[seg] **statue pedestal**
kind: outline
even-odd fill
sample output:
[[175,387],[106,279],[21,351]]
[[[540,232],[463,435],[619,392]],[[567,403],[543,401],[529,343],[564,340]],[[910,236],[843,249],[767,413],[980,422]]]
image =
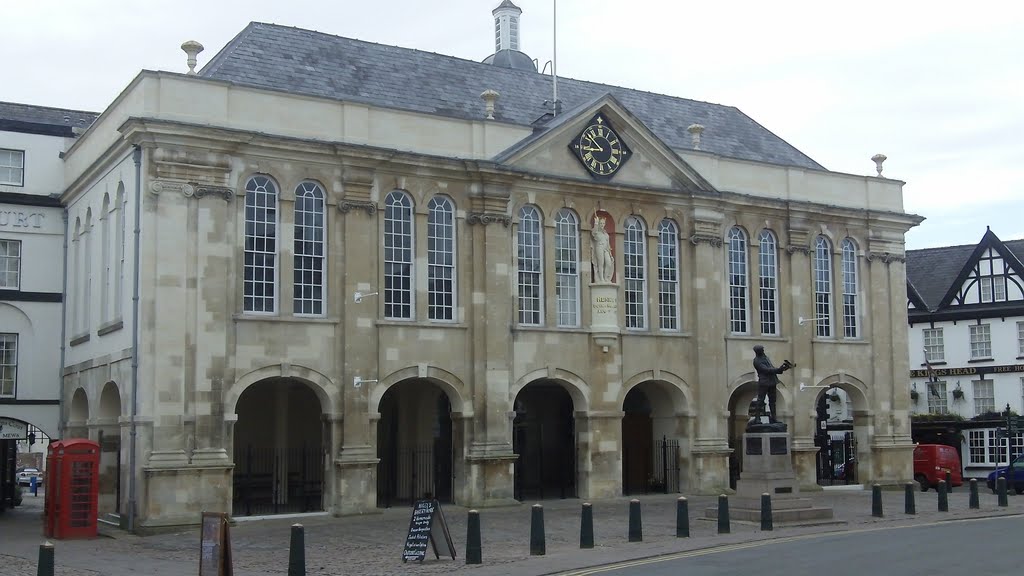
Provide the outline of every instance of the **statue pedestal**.
[[603,347],[606,353],[608,348],[617,345],[620,329],[618,319],[618,302],[619,288],[617,284],[609,283],[592,283],[590,287],[591,301],[591,332],[596,344]]

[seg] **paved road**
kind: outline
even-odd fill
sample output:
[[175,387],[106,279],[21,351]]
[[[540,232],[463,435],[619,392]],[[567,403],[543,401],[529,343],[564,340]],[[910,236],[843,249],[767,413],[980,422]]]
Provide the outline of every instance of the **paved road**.
[[988,575],[1020,574],[1019,535],[1024,528],[1024,515],[999,518],[943,521],[900,527],[877,527],[836,534],[804,535],[768,541],[751,542],[685,552],[667,557],[629,562],[622,567],[608,566],[571,572],[565,576],[584,576],[600,574],[604,576],[675,576],[682,573],[691,576],[717,576],[748,572],[763,576],[790,576],[794,574],[826,574],[833,576],[876,574],[898,574],[902,576],[982,573]]

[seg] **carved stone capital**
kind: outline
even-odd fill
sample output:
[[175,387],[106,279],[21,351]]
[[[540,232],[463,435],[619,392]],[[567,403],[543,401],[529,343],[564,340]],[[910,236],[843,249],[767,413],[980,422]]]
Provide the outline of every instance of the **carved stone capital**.
[[501,213],[479,212],[472,212],[467,214],[466,220],[468,224],[473,225],[479,224],[485,226],[489,224],[498,222],[502,223],[505,228],[509,227],[511,223],[511,216]]
[[377,210],[377,205],[371,201],[344,199],[338,203],[338,210],[345,215],[354,209],[366,210],[367,215],[371,216],[375,214]]
[[907,262],[905,256],[886,252],[867,252],[866,258],[868,262],[872,262],[878,260],[887,265],[894,261],[903,263]]
[[806,256],[810,256],[811,250],[809,246],[801,245],[797,245],[791,244],[786,247],[786,251],[791,255],[797,252],[801,252]]
[[201,184],[194,182],[179,182],[163,180],[152,181],[149,187],[149,192],[154,195],[159,195],[166,192],[177,192],[188,198],[194,197],[198,199],[210,195],[219,196],[228,203],[235,194],[231,188]]
[[193,184],[194,190],[194,196],[197,198],[202,198],[206,196],[217,196],[221,198],[226,202],[230,202],[234,195],[234,191],[227,187]]
[[713,235],[703,234],[698,233],[693,235],[689,238],[690,242],[695,246],[701,243],[706,243],[717,248],[723,246],[724,241],[721,237]]

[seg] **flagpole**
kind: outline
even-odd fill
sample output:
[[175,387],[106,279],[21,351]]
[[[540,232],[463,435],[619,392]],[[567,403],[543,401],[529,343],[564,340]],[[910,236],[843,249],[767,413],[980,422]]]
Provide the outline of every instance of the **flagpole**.
[[552,63],[553,85],[553,100],[552,104],[553,108],[553,116],[557,116],[559,110],[557,78],[557,0],[553,0],[553,54]]

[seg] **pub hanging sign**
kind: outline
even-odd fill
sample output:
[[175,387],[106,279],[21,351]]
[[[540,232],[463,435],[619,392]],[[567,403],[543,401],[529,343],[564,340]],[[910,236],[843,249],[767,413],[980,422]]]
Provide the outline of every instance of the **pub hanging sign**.
[[[1010,364],[1008,365],[984,366],[976,366],[956,368],[933,368],[931,372],[936,378],[940,379],[949,377],[968,376],[980,376],[988,374],[1015,373],[1024,372],[1024,364]],[[915,370],[910,370],[910,378],[925,378],[929,377],[929,371],[926,369],[919,369]]]

